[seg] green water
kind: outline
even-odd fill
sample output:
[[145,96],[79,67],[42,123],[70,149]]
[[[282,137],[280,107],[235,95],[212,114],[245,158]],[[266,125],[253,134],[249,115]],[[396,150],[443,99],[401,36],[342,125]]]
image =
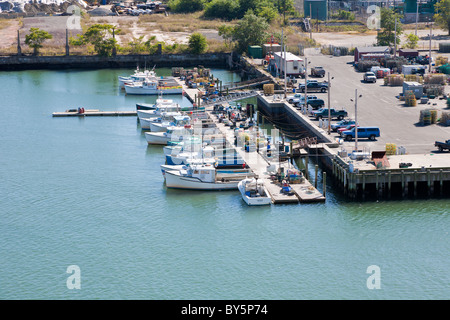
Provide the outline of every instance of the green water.
[[[327,187],[327,202],[319,204],[280,205],[257,208],[245,206],[238,191],[216,192],[194,192],[165,189],[159,166],[164,160],[162,148],[148,145],[135,117],[52,118],[51,113],[81,106],[104,110],[133,110],[136,102],[153,102],[157,97],[126,96],[118,90],[117,75],[128,75],[133,70],[111,70],[89,71],[65,71],[0,72],[0,182],[0,299],[446,299],[450,298],[449,254],[450,200],[421,200],[348,202],[337,193],[331,183]],[[66,268],[72,265],[79,265],[81,289],[68,289]],[[367,268],[373,264],[380,268],[380,289],[367,289]],[[226,81],[237,81],[238,77],[226,71],[213,70],[214,76]],[[185,97],[173,96],[181,104],[190,104]],[[157,70],[160,75],[170,70]]]

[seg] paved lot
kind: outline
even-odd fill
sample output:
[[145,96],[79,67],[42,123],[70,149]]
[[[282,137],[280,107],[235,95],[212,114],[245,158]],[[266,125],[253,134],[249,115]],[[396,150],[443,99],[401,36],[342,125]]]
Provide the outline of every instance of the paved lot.
[[[386,143],[392,143],[406,148],[406,152],[410,154],[424,154],[436,151],[434,144],[435,140],[443,140],[450,139],[450,127],[445,127],[438,124],[423,126],[419,125],[420,110],[433,107],[441,111],[446,109],[445,100],[433,99],[431,104],[422,104],[418,103],[416,107],[408,107],[395,97],[402,92],[402,87],[392,87],[384,86],[384,81],[380,78],[376,84],[362,83],[363,73],[356,72],[351,64],[353,60],[352,56],[337,57],[318,55],[313,55],[308,58],[309,66],[323,66],[333,79],[331,81],[331,108],[343,108],[347,110],[350,117],[354,118],[355,112],[355,103],[349,100],[355,100],[355,89],[357,89],[358,96],[363,95],[357,101],[357,115],[360,126],[379,126],[382,135],[374,142],[363,139],[359,140],[358,147],[361,151],[365,147],[369,152],[385,150]],[[319,97],[324,99],[327,107],[328,99],[328,93],[313,93]],[[350,151],[354,146],[354,142],[344,142],[343,146]],[[331,134],[337,138],[338,134]]]

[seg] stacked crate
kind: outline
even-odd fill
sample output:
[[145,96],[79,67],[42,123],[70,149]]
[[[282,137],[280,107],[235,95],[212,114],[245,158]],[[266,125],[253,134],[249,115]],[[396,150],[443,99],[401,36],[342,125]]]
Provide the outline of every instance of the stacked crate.
[[386,155],[395,155],[396,153],[396,148],[397,150],[396,144],[390,143],[386,143]]
[[417,105],[417,101],[415,95],[412,90],[407,90],[405,94],[405,104],[408,106],[415,106]]

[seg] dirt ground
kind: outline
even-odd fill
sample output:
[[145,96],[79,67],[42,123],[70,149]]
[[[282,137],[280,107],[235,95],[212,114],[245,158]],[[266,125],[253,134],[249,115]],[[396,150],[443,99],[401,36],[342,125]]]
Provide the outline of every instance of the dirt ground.
[[[41,16],[37,17],[22,18],[23,24],[21,27],[18,19],[14,19],[6,28],[0,30],[0,48],[4,48],[16,46],[17,36],[17,30],[20,30],[22,45],[24,42],[25,35],[31,27],[37,27],[47,31],[53,35],[53,39],[45,42],[49,45],[65,45],[65,30],[69,26],[69,36],[74,36],[79,33],[81,33],[81,29],[71,29],[71,22],[73,18],[69,16]],[[144,24],[140,24],[139,17],[133,16],[91,16],[88,23],[110,23],[115,25],[124,30],[124,34],[116,36],[119,44],[126,44],[134,38],[138,38],[143,35],[145,41],[152,36],[156,36],[156,41],[161,41],[170,45],[174,43],[187,44],[190,32],[170,32],[158,30],[158,22],[148,22]],[[322,45],[329,45],[350,47],[363,46],[370,46],[376,43],[376,31],[370,31],[365,33],[349,32],[321,33],[312,32],[312,38]],[[450,37],[447,32],[439,29],[433,30],[432,44],[432,49],[438,49],[439,42],[450,42]],[[424,50],[428,49],[430,44],[429,39],[429,29],[418,29],[418,36],[421,38],[418,44],[418,48]],[[205,35],[207,39],[216,40],[221,40],[217,30],[207,29],[199,29],[198,31]],[[413,28],[409,30],[405,30],[401,38],[401,43],[404,43],[407,34],[416,32]]]

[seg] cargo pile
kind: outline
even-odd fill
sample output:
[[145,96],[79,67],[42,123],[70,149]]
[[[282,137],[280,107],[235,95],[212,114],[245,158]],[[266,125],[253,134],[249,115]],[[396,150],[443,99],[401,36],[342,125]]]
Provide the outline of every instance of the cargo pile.
[[263,86],[263,90],[265,95],[273,95],[274,93],[274,84],[264,84]]
[[441,125],[448,126],[450,126],[450,111],[443,111],[441,115],[440,121],[439,121]]
[[405,75],[404,80],[407,82],[417,82],[421,84],[423,84],[424,80],[422,76],[417,74],[408,74],[410,75]]
[[426,109],[420,111],[420,117],[419,121],[421,125],[428,125],[437,123],[438,111],[434,109]]
[[404,76],[401,74],[393,74],[384,78],[384,81],[385,85],[394,86],[402,86],[404,81]]
[[417,100],[415,96],[415,95],[412,90],[409,90],[405,92],[405,104],[408,106],[416,106],[417,104]]
[[390,143],[386,143],[386,155],[394,155],[396,154],[396,150],[397,150],[396,144]]

